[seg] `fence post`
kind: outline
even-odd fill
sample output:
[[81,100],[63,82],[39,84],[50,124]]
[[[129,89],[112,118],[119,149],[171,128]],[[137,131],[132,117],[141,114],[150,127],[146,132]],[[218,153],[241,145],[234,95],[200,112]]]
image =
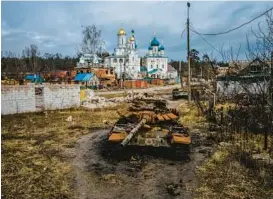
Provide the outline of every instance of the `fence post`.
[[223,119],[224,121],[223,113],[224,115],[223,111],[223,107],[221,107],[220,112],[220,130],[221,128],[220,132],[221,130],[220,137],[220,141],[222,141],[223,133]]

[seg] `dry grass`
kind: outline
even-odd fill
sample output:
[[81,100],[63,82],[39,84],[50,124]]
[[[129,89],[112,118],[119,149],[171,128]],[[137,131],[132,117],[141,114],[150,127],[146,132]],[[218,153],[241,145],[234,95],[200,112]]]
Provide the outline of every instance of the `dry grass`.
[[[76,140],[82,135],[92,133],[92,128],[101,128],[106,127],[105,120],[109,123],[114,123],[120,116],[116,113],[116,109],[122,112],[126,110],[127,106],[123,104],[116,107],[102,110],[92,111],[80,109],[60,111],[49,111],[45,113],[33,113],[2,116],[2,171],[2,195],[6,198],[71,198],[73,194],[72,184],[73,172],[68,159],[63,154],[64,147],[73,147]],[[65,120],[70,116],[72,116],[72,123]]]
[[266,199],[273,198],[273,191],[270,187],[268,183],[265,183],[265,174],[268,170],[264,168],[259,168],[259,170],[254,170],[250,168],[246,167],[246,165],[239,161],[235,157],[235,146],[230,146],[228,147],[222,147],[218,148],[211,158],[203,165],[197,169],[198,176],[200,180],[200,187],[197,191],[200,199],[228,199],[226,198],[242,199],[246,198],[253,199]]
[[185,102],[186,103],[181,104],[179,108],[181,109],[179,109],[181,116],[179,120],[182,124],[186,126],[190,129],[196,128],[199,127],[203,128],[205,124],[206,120],[205,119],[198,111],[197,107],[193,103],[189,104]]

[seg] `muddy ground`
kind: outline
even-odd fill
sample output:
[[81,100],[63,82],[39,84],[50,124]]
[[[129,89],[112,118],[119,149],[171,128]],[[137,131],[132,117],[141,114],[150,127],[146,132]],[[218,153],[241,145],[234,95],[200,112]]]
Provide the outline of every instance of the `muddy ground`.
[[[143,198],[178,198],[189,199],[194,198],[195,194],[194,190],[198,187],[198,180],[195,174],[196,167],[200,165],[207,156],[206,149],[205,151],[197,144],[192,147],[191,152],[188,157],[178,160],[169,159],[164,157],[160,157],[160,152],[152,154],[147,154],[136,150],[122,159],[113,158],[107,153],[106,140],[106,136],[110,129],[93,130],[89,134],[82,137],[77,141],[75,148],[70,149],[68,152],[71,157],[75,173],[74,185],[77,192],[74,198],[85,199],[96,199],[117,198],[121,199],[136,198],[134,199]],[[199,142],[199,129],[193,129],[191,133],[194,144]],[[187,103],[184,101],[175,101],[169,100],[169,107],[175,107],[181,103]],[[165,97],[170,99],[170,95]]]

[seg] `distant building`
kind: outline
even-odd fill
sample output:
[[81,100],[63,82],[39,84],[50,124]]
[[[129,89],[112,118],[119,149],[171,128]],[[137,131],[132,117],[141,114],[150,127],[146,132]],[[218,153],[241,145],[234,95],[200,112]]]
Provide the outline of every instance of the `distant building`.
[[231,96],[243,93],[247,93],[249,92],[253,94],[258,94],[267,93],[268,91],[270,81],[270,69],[269,64],[266,63],[258,59],[256,59],[251,62],[248,62],[248,65],[242,69],[237,72],[236,74],[223,76],[218,76],[216,80],[217,80],[217,92],[222,95]]
[[131,31],[132,34],[127,41],[125,29],[121,28],[120,28],[117,34],[117,46],[114,50],[114,54],[110,56],[106,57],[104,62],[107,67],[113,67],[117,76],[118,79],[122,79],[123,77],[126,79],[137,79],[141,78],[140,71],[140,60],[137,47],[136,40],[134,34],[134,30]]
[[147,67],[148,75],[148,77],[155,78],[159,78],[163,79],[168,78],[167,72],[168,70],[167,66],[168,64],[168,58],[165,54],[165,49],[163,45],[160,45],[160,43],[157,39],[154,31],[154,37],[150,43],[149,47],[148,48],[148,53],[143,58],[143,65]]
[[79,83],[86,86],[94,86],[98,87],[99,83],[100,83],[99,80],[95,74],[91,73],[79,73],[75,76],[74,81],[77,83]]
[[79,63],[78,61],[77,66],[78,68],[85,67],[89,67],[96,66],[97,68],[98,64],[100,64],[102,60],[102,59],[95,54],[83,54],[80,58]]
[[167,78],[170,79],[174,79],[178,77],[178,72],[175,68],[170,65],[168,65],[167,70]]

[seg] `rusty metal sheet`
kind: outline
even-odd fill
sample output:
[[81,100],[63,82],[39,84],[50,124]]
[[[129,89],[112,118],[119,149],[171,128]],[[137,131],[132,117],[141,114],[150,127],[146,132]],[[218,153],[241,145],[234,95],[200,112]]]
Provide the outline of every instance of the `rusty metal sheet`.
[[171,120],[171,118],[169,118],[167,114],[165,114],[161,116],[164,117],[165,120]]
[[158,114],[157,117],[159,121],[164,121],[164,116],[163,118],[161,114]]
[[167,114],[169,118],[173,119],[177,119],[179,117],[175,115],[176,114],[170,113],[168,114]]

